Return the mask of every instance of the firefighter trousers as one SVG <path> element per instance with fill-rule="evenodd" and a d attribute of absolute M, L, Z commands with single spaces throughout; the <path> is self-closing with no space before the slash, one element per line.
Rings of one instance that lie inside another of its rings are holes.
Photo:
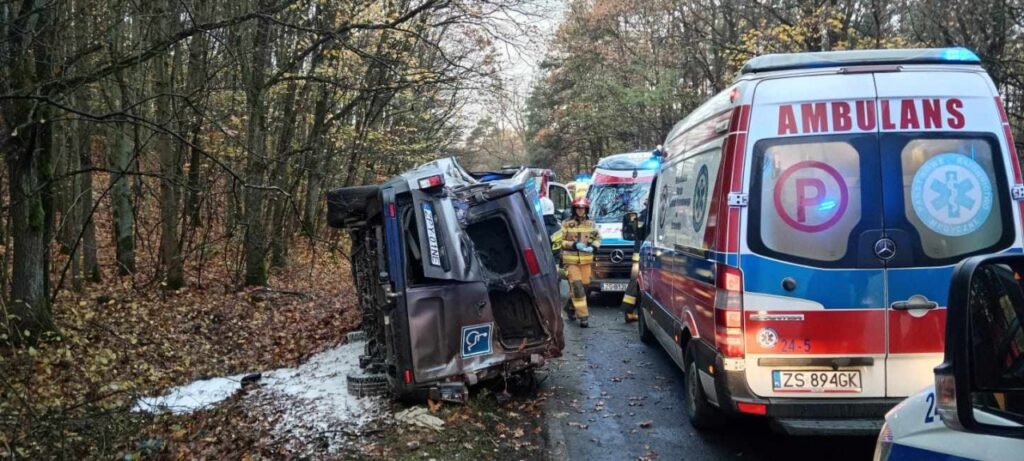
<path fill-rule="evenodd" d="M 589 315 L 586 287 L 590 284 L 592 264 L 589 263 L 585 264 L 565 264 L 568 280 L 570 284 L 570 295 L 575 313 L 578 318 L 587 318 Z"/>

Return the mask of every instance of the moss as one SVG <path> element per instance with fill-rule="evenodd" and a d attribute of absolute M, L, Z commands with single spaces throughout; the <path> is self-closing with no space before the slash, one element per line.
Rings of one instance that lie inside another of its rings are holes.
<path fill-rule="evenodd" d="M 29 219 L 29 223 L 30 227 L 33 231 L 40 232 L 44 229 L 46 214 L 42 202 L 37 195 L 32 201 Z"/>

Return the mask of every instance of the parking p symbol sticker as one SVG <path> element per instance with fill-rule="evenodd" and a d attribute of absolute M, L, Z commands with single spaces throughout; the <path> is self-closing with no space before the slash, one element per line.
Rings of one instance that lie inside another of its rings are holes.
<path fill-rule="evenodd" d="M 797 200 L 797 221 L 803 223 L 807 223 L 806 208 L 813 206 L 817 206 L 823 201 L 825 194 L 825 185 L 822 180 L 815 178 L 796 178 Z M 813 194 L 808 194 L 808 190 L 813 190 Z"/>
<path fill-rule="evenodd" d="M 849 192 L 843 176 L 833 167 L 821 161 L 801 161 L 785 169 L 775 183 L 773 196 L 775 210 L 781 220 L 794 229 L 809 233 L 821 232 L 832 227 L 842 218 L 849 203 Z"/>

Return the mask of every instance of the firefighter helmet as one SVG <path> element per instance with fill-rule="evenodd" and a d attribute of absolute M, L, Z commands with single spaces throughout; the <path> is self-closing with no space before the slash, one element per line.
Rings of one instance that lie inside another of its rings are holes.
<path fill-rule="evenodd" d="M 584 196 L 582 196 L 573 200 L 572 205 L 573 208 L 584 208 L 589 210 L 590 206 L 590 202 L 588 198 Z"/>

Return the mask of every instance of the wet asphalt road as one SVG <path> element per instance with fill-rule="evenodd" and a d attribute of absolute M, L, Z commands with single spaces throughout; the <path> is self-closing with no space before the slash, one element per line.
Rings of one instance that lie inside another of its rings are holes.
<path fill-rule="evenodd" d="M 791 437 L 773 433 L 765 421 L 753 418 L 736 421 L 717 431 L 702 434 L 689 425 L 685 412 L 683 374 L 658 345 L 647 346 L 638 340 L 635 323 L 625 324 L 618 307 L 592 307 L 590 329 L 583 329 L 567 322 L 565 331 L 566 347 L 562 358 L 549 362 L 542 389 L 550 395 L 545 404 L 548 430 L 548 459 L 559 460 L 567 459 L 588 461 L 637 459 L 684 460 L 871 460 L 875 438 L 823 437 Z"/>

